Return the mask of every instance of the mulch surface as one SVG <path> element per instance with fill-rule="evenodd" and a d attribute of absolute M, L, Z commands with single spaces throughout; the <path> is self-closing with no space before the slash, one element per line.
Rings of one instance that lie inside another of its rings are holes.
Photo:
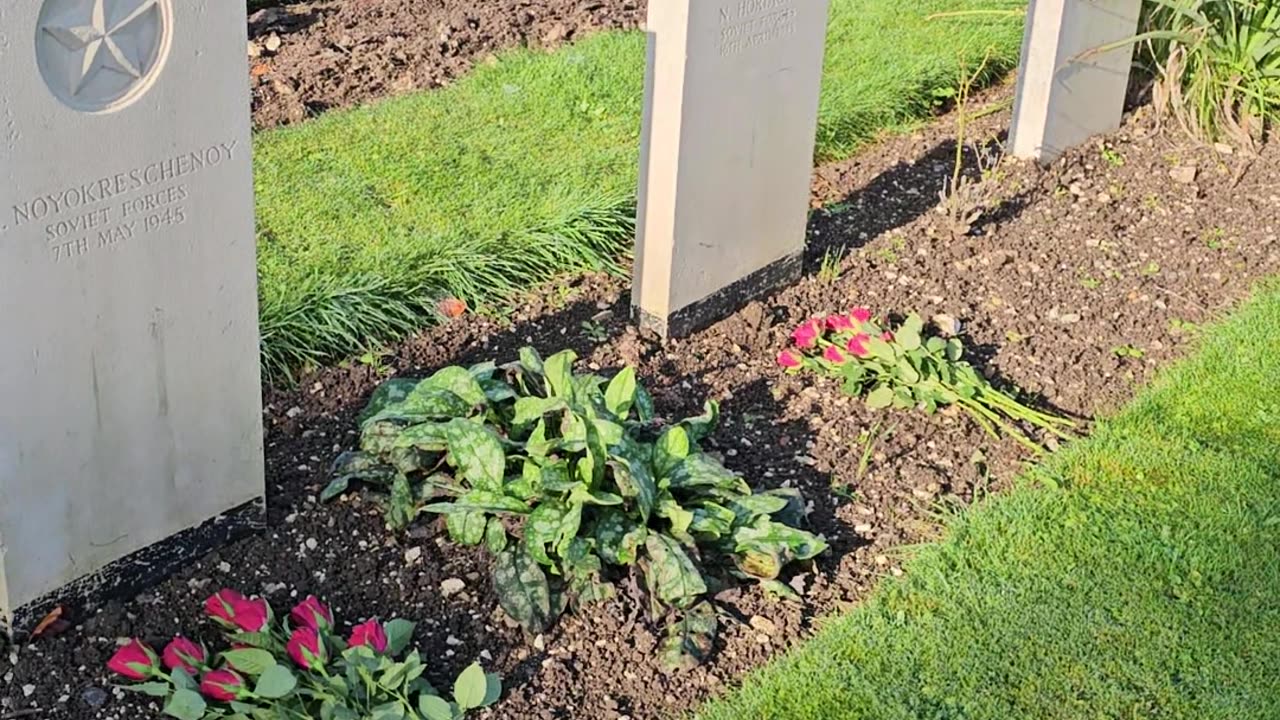
<path fill-rule="evenodd" d="M 544 637 L 528 638 L 504 620 L 490 587 L 486 556 L 450 545 L 437 522 L 422 522 L 401 536 L 385 532 L 375 498 L 355 494 L 326 507 L 316 503 L 332 458 L 355 443 L 353 417 L 381 377 L 367 365 L 323 369 L 306 377 L 297 391 L 267 391 L 269 530 L 209 556 L 134 600 L 72 610 L 75 626 L 59 637 L 40 640 L 0 661 L 0 715 L 37 708 L 39 717 L 136 719 L 158 715 L 156 708 L 113 689 L 102 667 L 120 637 L 141 636 L 159 644 L 176 632 L 210 631 L 200 618 L 203 598 L 224 585 L 266 595 L 284 612 L 295 598 L 313 593 L 329 599 L 348 624 L 372 615 L 419 620 L 417 641 L 440 683 L 477 658 L 504 675 L 508 693 L 480 718 L 660 718 L 689 710 L 811 634 L 820 618 L 859 601 L 880 578 L 902 573 L 902 546 L 936 537 L 938 506 L 963 506 L 1008 484 L 1030 458 L 1013 440 L 993 440 L 959 414 L 871 413 L 831 382 L 784 375 L 773 361 L 792 327 L 811 315 L 865 305 L 898 318 L 912 311 L 958 319 L 974 360 L 1000 386 L 1020 388 L 1036 405 L 1087 420 L 1122 405 L 1156 369 L 1188 351 L 1200 327 L 1246 296 L 1253 281 L 1280 271 L 1280 151 L 1270 146 L 1240 175 L 1241 156 L 1190 147 L 1171 133 L 1157 133 L 1148 119 L 1131 117 L 1122 130 L 1106 139 L 1107 158 L 1096 143 L 1078 149 L 1048 168 L 1010 161 L 992 173 L 996 197 L 969 234 L 954 238 L 935 206 L 955 148 L 951 119 L 881 142 L 848 161 L 819 168 L 813 197 L 828 208 L 812 214 L 806 278 L 687 339 L 662 342 L 629 326 L 626 282 L 603 276 L 572 277 L 521 302 L 504 320 L 468 316 L 409 339 L 383 360 L 388 371 L 416 377 L 448 364 L 512 359 L 518 346 L 531 343 L 546 353 L 573 346 L 591 369 L 636 365 L 666 417 L 697 413 L 705 397 L 720 399 L 725 417 L 711 448 L 758 487 L 800 487 L 812 504 L 810 523 L 832 543 L 830 552 L 786 578 L 804 597 L 798 604 L 769 601 L 751 585 L 715 597 L 727 616 L 711 663 L 682 675 L 665 672 L 653 653 L 660 632 L 627 594 L 576 616 L 567 615 Z M 821 259 L 846 250 L 839 279 L 819 278 Z M 862 473 L 860 434 L 879 425 L 878 442 Z M 982 137 L 1000 137 L 1008 112 L 978 122 Z M 448 578 L 464 581 L 462 592 L 445 597 L 440 584 Z M 1007 88 L 983 100 L 1007 100 Z"/>
<path fill-rule="evenodd" d="M 255 126 L 265 128 L 295 123 L 329 109 L 351 106 L 424 88 L 441 87 L 500 50 L 518 46 L 552 49 L 594 30 L 637 28 L 644 18 L 646 0 L 373 0 L 329 0 L 268 6 L 249 15 L 250 70 Z"/>

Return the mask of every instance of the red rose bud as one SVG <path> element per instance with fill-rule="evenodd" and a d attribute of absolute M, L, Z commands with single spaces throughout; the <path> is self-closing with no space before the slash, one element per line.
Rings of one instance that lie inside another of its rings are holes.
<path fill-rule="evenodd" d="M 203 647 L 185 638 L 178 636 L 166 646 L 162 654 L 164 665 L 171 670 L 181 668 L 190 675 L 195 675 L 198 668 L 204 666 L 207 655 Z"/>
<path fill-rule="evenodd" d="M 794 352 L 788 350 L 780 353 L 777 358 L 777 362 L 781 367 L 789 369 L 797 368 L 802 365 L 802 359 Z"/>
<path fill-rule="evenodd" d="M 272 616 L 270 607 L 265 599 L 256 598 L 251 600 L 243 600 L 235 605 L 233 610 L 235 625 L 241 630 L 248 633 L 259 633 L 265 631 L 270 624 Z"/>
<path fill-rule="evenodd" d="M 886 331 L 881 334 L 881 339 L 886 342 L 894 342 L 894 334 L 890 331 Z"/>
<path fill-rule="evenodd" d="M 326 649 L 317 631 L 311 628 L 303 627 L 295 630 L 286 645 L 287 652 L 297 665 L 305 669 L 313 669 L 324 666 L 327 657 Z"/>
<path fill-rule="evenodd" d="M 207 599 L 205 605 L 206 614 L 217 623 L 227 629 L 236 629 L 235 616 L 235 606 L 242 603 L 246 602 L 246 598 L 236 591 L 229 589 L 223 589 Z"/>
<path fill-rule="evenodd" d="M 871 338 L 867 334 L 860 333 L 849 339 L 846 348 L 848 351 L 858 357 L 867 357 L 870 353 L 869 349 L 867 345 Z"/>
<path fill-rule="evenodd" d="M 319 631 L 327 631 L 333 626 L 333 616 L 331 610 L 314 596 L 308 596 L 305 600 L 294 608 L 291 612 L 291 617 L 298 627 L 304 627 Z"/>
<path fill-rule="evenodd" d="M 206 673 L 200 683 L 200 693 L 213 700 L 223 702 L 230 702 L 249 696 L 249 691 L 243 677 L 235 671 L 227 669 L 220 669 Z"/>
<path fill-rule="evenodd" d="M 388 640 L 384 628 L 375 618 L 355 627 L 348 643 L 349 647 L 362 646 L 368 647 L 378 654 L 384 653 L 388 645 Z"/>
<path fill-rule="evenodd" d="M 797 346 L 804 348 L 809 348 L 814 346 L 822 333 L 822 327 L 820 323 L 817 319 L 811 319 L 796 329 L 792 334 L 792 338 Z"/>
<path fill-rule="evenodd" d="M 851 320 L 859 325 L 867 322 L 871 319 L 871 313 L 869 309 L 864 307 L 858 307 L 851 310 L 850 315 Z"/>
<path fill-rule="evenodd" d="M 824 352 L 823 358 L 828 361 L 837 364 L 842 364 L 847 361 L 847 359 L 842 351 L 835 346 L 828 346 Z"/>
<path fill-rule="evenodd" d="M 107 667 L 113 672 L 130 680 L 138 681 L 143 680 L 157 672 L 158 658 L 152 649 L 137 639 L 131 639 L 127 644 L 119 648 L 108 662 Z"/>
<path fill-rule="evenodd" d="M 828 329 L 836 332 L 840 332 L 854 329 L 854 325 L 848 316 L 840 315 L 831 315 L 826 318 L 825 323 Z"/>

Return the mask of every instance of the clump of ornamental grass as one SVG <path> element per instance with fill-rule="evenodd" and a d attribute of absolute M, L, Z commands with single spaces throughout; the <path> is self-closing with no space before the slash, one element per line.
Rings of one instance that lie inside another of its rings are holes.
<path fill-rule="evenodd" d="M 634 571 L 647 587 L 654 620 L 668 619 L 662 658 L 673 667 L 692 667 L 707 657 L 714 644 L 719 615 L 710 597 L 735 579 L 757 580 L 774 595 L 792 596 L 796 592 L 779 579 L 788 564 L 812 559 L 828 547 L 824 540 L 801 529 L 807 505 L 798 491 L 786 488 L 758 491 L 699 447 L 719 420 L 719 406 L 708 402 L 703 415 L 668 424 L 656 419 L 653 401 L 629 367 L 610 378 L 572 372 L 575 355 L 568 350 L 545 359 L 526 347 L 516 363 L 444 368 L 425 380 L 395 379 L 379 387 L 361 419 L 361 450 L 341 456 L 322 499 L 334 499 L 356 481 L 389 490 L 386 506 L 388 525 L 402 529 L 421 513 L 444 517 L 450 537 L 459 544 L 486 547 L 494 556 L 493 585 L 504 611 L 531 633 L 543 632 L 568 605 L 579 606 L 614 596 L 615 583 Z"/>
<path fill-rule="evenodd" d="M 231 648 L 213 656 L 204 645 L 178 635 L 159 653 L 138 639 L 128 640 L 108 662 L 109 670 L 134 683 L 123 688 L 164 700 L 163 714 L 181 720 L 360 720 L 459 720 L 470 710 L 494 704 L 501 694 L 501 680 L 474 663 L 460 674 L 453 687 L 454 700 L 444 700 L 423 676 L 427 668 L 417 650 L 404 654 L 414 633 L 414 623 L 396 619 L 384 625 L 374 618 L 354 627 L 346 640 L 337 635 L 331 609 L 312 595 L 293 608 L 288 616 L 278 621 L 266 599 L 247 597 L 226 588 L 206 600 L 206 615 L 222 628 Z"/>
<path fill-rule="evenodd" d="M 916 313 L 909 316 L 893 331 L 876 322 L 867 308 L 854 308 L 850 313 L 810 319 L 792 332 L 793 347 L 780 352 L 777 362 L 792 373 L 812 372 L 843 380 L 843 391 L 854 397 L 863 397 L 871 410 L 920 408 L 931 414 L 946 406 L 956 406 L 975 420 L 986 432 L 996 437 L 1002 432 L 1038 454 L 1044 449 L 1017 426 L 1022 422 L 1062 439 L 1070 439 L 1063 429 L 1075 426 L 1072 421 L 1036 411 L 995 388 L 963 359 L 964 347 L 959 338 L 924 337 L 924 321 Z"/>
<path fill-rule="evenodd" d="M 1158 112 L 1173 116 L 1182 128 L 1196 138 L 1212 141 L 1225 140 L 1247 148 L 1262 139 L 1280 116 L 1280 0 L 1145 0 L 1139 35 L 1094 51 L 1098 52 L 1130 44 L 1138 44 L 1139 61 L 1151 68 L 1156 76 L 1154 104 Z"/>

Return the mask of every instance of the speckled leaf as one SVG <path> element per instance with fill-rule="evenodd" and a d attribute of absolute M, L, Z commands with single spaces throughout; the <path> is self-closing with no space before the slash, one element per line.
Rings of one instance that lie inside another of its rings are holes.
<path fill-rule="evenodd" d="M 505 472 L 506 459 L 501 440 L 493 431 L 488 428 L 463 419 L 455 419 L 448 424 L 446 430 L 450 453 L 454 463 L 464 478 L 476 488 L 500 493 Z"/>
<path fill-rule="evenodd" d="M 410 426 L 404 429 L 395 440 L 395 447 L 406 448 L 416 448 L 423 451 L 439 453 L 447 450 L 446 423 L 427 422 Z"/>
<path fill-rule="evenodd" d="M 380 413 L 389 407 L 404 401 L 419 383 L 419 379 L 409 379 L 399 378 L 386 381 L 375 390 L 368 403 L 357 419 L 357 424 L 362 425 L 370 418 Z"/>
<path fill-rule="evenodd" d="M 648 423 L 653 421 L 655 417 L 655 408 L 653 398 L 645 388 L 638 386 L 636 390 L 634 403 L 637 416 L 642 423 Z"/>
<path fill-rule="evenodd" d="M 707 591 L 706 585 L 697 567 L 678 542 L 670 536 L 658 533 L 648 535 L 646 542 L 646 548 L 649 559 L 648 575 L 650 587 L 659 600 L 679 606 L 684 606 Z"/>
<path fill-rule="evenodd" d="M 573 477 L 567 461 L 560 461 L 544 466 L 541 471 L 541 481 L 544 491 L 551 493 L 563 493 L 571 490 L 580 483 Z"/>
<path fill-rule="evenodd" d="M 668 492 L 664 492 L 659 495 L 655 510 L 657 516 L 669 520 L 671 524 L 670 533 L 682 539 L 686 539 L 689 528 L 693 521 L 693 513 L 682 507 Z"/>
<path fill-rule="evenodd" d="M 614 477 L 620 491 L 626 497 L 636 498 L 637 509 L 643 522 L 647 524 L 657 502 L 657 486 L 647 464 L 637 459 L 615 456 L 610 464 L 614 472 Z"/>
<path fill-rule="evenodd" d="M 793 488 L 777 488 L 761 493 L 760 496 L 770 498 L 779 498 L 786 501 L 786 505 L 779 510 L 769 513 L 775 521 L 793 527 L 798 527 L 805 523 L 807 516 L 807 508 L 805 499 L 800 490 Z"/>
<path fill-rule="evenodd" d="M 550 591 L 546 577 L 541 568 L 527 553 L 518 547 L 499 554 L 495 560 L 493 580 L 496 593 L 505 612 L 524 627 L 527 632 L 536 633 L 544 631 L 552 621 Z"/>
<path fill-rule="evenodd" d="M 543 375 L 545 371 L 544 366 L 544 362 L 537 350 L 531 347 L 522 347 L 519 351 L 519 360 L 524 369 L 530 373 L 538 375 Z"/>
<path fill-rule="evenodd" d="M 659 437 L 654 447 L 653 456 L 653 475 L 658 478 L 666 478 L 689 456 L 691 445 L 687 430 L 683 427 L 678 425 L 669 428 Z"/>
<path fill-rule="evenodd" d="M 508 542 L 508 534 L 504 523 L 497 517 L 490 517 L 487 523 L 485 533 L 485 543 L 490 552 L 496 554 L 500 553 L 506 549 Z"/>
<path fill-rule="evenodd" d="M 544 458 L 552 452 L 556 446 L 556 441 L 548 439 L 546 434 L 547 430 L 545 419 L 539 419 L 525 444 L 525 450 L 530 457 L 540 458 Z"/>
<path fill-rule="evenodd" d="M 410 402 L 417 393 L 432 389 L 448 390 L 471 406 L 482 405 L 486 403 L 487 398 L 476 376 L 470 371 L 461 367 L 445 367 L 422 382 L 406 400 Z"/>
<path fill-rule="evenodd" d="M 540 564 L 554 568 L 555 562 L 548 556 L 546 547 L 557 543 L 568 509 L 565 504 L 554 500 L 546 500 L 538 505 L 530 514 L 525 525 L 525 544 L 528 554 Z"/>
<path fill-rule="evenodd" d="M 708 501 L 704 501 L 692 509 L 693 517 L 689 530 L 694 533 L 716 539 L 731 533 L 736 517 L 734 511 L 715 503 Z"/>
<path fill-rule="evenodd" d="M 395 469 L 381 462 L 374 456 L 360 452 L 347 452 L 338 457 L 334 463 L 332 471 L 334 479 L 321 495 L 321 502 L 326 502 L 347 491 L 351 481 L 360 481 L 383 486 L 389 484 L 395 477 Z"/>
<path fill-rule="evenodd" d="M 587 374 L 573 377 L 571 394 L 576 403 L 586 406 L 594 406 L 603 404 L 604 398 L 601 387 L 604 383 L 604 379 L 598 375 Z"/>
<path fill-rule="evenodd" d="M 625 431 L 622 425 L 603 418 L 597 418 L 592 422 L 599 435 L 604 447 L 610 448 L 616 445 L 622 441 L 625 435 Z"/>
<path fill-rule="evenodd" d="M 370 419 L 390 419 L 411 422 L 419 422 L 430 419 L 444 419 L 466 416 L 473 410 L 473 405 L 451 391 L 446 389 L 420 384 L 403 403 L 389 408 Z"/>
<path fill-rule="evenodd" d="M 610 598 L 615 592 L 613 586 L 601 579 L 602 564 L 600 558 L 593 553 L 589 542 L 581 538 L 575 538 L 571 542 L 565 555 L 563 565 L 573 603 L 578 607 Z"/>
<path fill-rule="evenodd" d="M 526 514 L 530 512 L 529 506 L 521 500 L 498 493 L 485 490 L 473 490 L 451 502 L 434 503 L 423 508 L 424 511 L 442 514 L 450 514 L 472 512 Z"/>
<path fill-rule="evenodd" d="M 566 409 L 568 404 L 562 398 L 521 397 L 515 402 L 513 424 L 518 425 L 523 425 L 540 419 L 550 413 Z"/>
<path fill-rule="evenodd" d="M 689 439 L 692 444 L 698 443 L 710 436 L 718 425 L 720 414 L 719 403 L 708 400 L 704 406 L 704 413 L 700 416 L 688 418 L 682 421 L 681 425 L 686 429 Z"/>
<path fill-rule="evenodd" d="M 487 377 L 486 379 L 480 379 L 479 382 L 489 403 L 494 404 L 501 403 L 518 397 L 518 393 L 511 385 L 504 381 Z"/>
<path fill-rule="evenodd" d="M 754 494 L 737 498 L 729 502 L 729 506 L 735 513 L 735 524 L 740 525 L 750 524 L 758 517 L 762 515 L 771 515 L 782 510 L 788 506 L 788 499 L 767 494 Z"/>
<path fill-rule="evenodd" d="M 615 494 L 597 490 L 592 490 L 582 485 L 574 488 L 570 495 L 570 502 L 586 505 L 601 506 L 617 506 L 624 504 L 624 499 L 620 496 Z"/>
<path fill-rule="evenodd" d="M 608 410 L 619 418 L 625 418 L 629 413 L 635 401 L 635 392 L 637 386 L 635 368 L 627 367 L 617 374 L 610 382 L 605 391 L 605 404 Z"/>
<path fill-rule="evenodd" d="M 380 457 L 394 449 L 396 443 L 405 426 L 401 423 L 389 420 L 372 420 L 364 426 L 361 435 L 361 450 L 371 455 Z"/>
<path fill-rule="evenodd" d="M 544 371 L 548 384 L 548 395 L 568 400 L 573 398 L 573 385 L 572 366 L 577 357 L 573 351 L 565 350 L 554 355 L 546 360 L 544 364 Z"/>
<path fill-rule="evenodd" d="M 446 516 L 446 525 L 451 538 L 460 544 L 470 546 L 478 545 L 482 542 L 487 522 L 486 515 L 482 512 L 452 513 Z"/>
<path fill-rule="evenodd" d="M 711 655 L 718 629 L 718 619 L 714 609 L 709 602 L 702 602 L 687 610 L 680 619 L 668 626 L 661 648 L 661 654 L 664 664 L 674 670 L 689 670 L 698 666 Z"/>
<path fill-rule="evenodd" d="M 734 534 L 735 553 L 739 569 L 752 576 L 768 580 L 777 578 L 783 567 L 795 560 L 806 560 L 816 556 L 827 549 L 827 543 L 811 533 L 789 527 L 762 517 L 753 526 L 739 528 Z"/>
<path fill-rule="evenodd" d="M 737 495 L 746 495 L 750 493 L 750 487 L 741 477 L 725 468 L 717 459 L 703 453 L 697 453 L 685 458 L 670 475 L 670 486 L 674 489 L 714 489 Z"/>
<path fill-rule="evenodd" d="M 416 514 L 416 505 L 413 493 L 408 479 L 403 475 L 397 475 L 393 482 L 387 506 L 386 519 L 389 526 L 396 531 L 407 527 Z"/>
<path fill-rule="evenodd" d="M 645 527 L 636 523 L 619 510 L 606 510 L 597 517 L 594 533 L 599 555 L 608 563 L 618 565 L 632 565 L 638 560 L 640 545 L 644 543 L 648 532 Z"/>

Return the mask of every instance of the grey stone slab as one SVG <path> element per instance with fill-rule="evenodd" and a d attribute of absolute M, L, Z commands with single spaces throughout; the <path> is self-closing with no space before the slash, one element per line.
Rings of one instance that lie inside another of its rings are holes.
<path fill-rule="evenodd" d="M 643 324 L 665 334 L 686 334 L 724 315 L 747 300 L 795 278 L 804 246 L 829 2 L 823 0 L 651 0 L 648 21 L 649 43 L 633 304 Z"/>
<path fill-rule="evenodd" d="M 74 582 L 86 588 L 111 565 L 261 497 L 264 492 L 251 151 L 244 0 L 7 0 L 0 5 L 0 620 Z"/>

